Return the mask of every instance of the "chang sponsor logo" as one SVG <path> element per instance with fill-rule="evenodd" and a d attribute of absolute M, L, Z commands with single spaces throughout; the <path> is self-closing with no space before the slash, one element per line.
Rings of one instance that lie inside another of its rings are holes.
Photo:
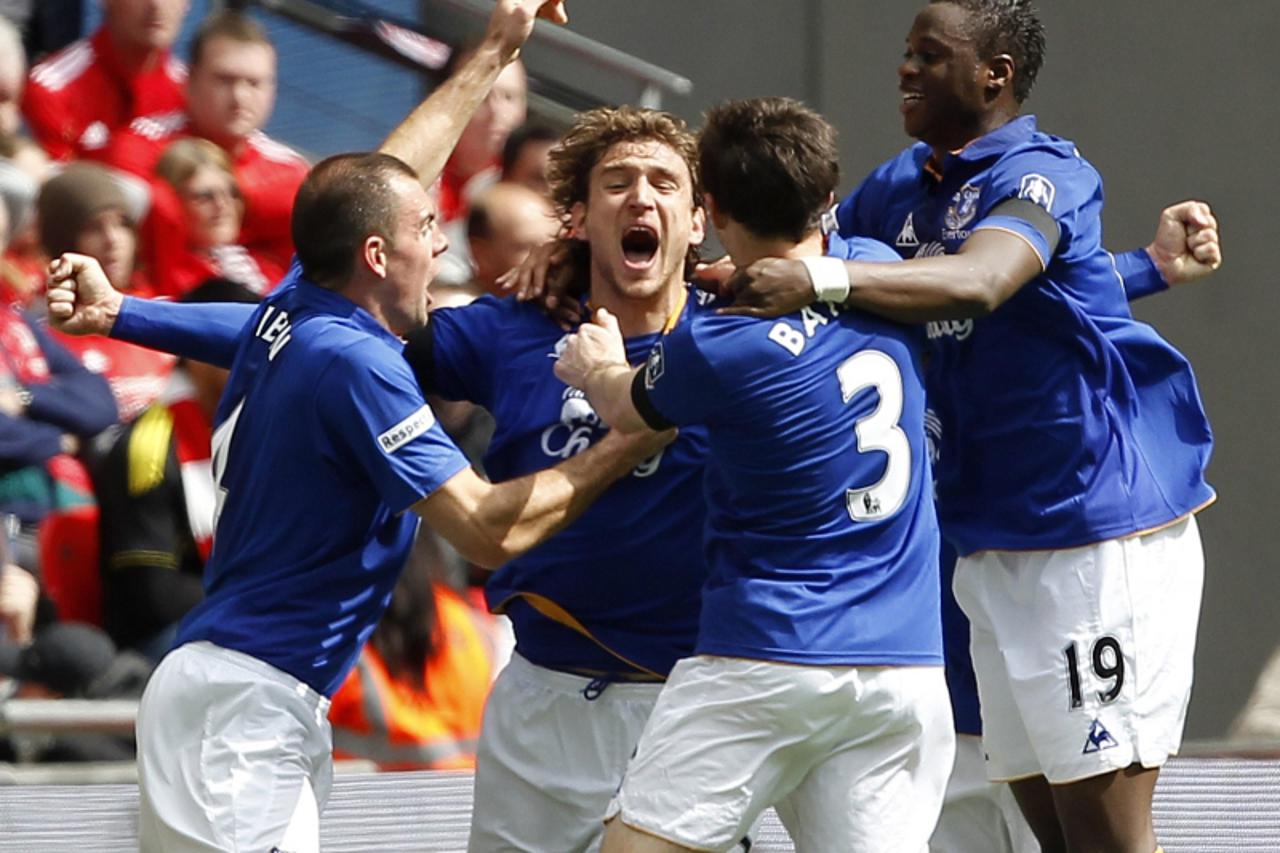
<path fill-rule="evenodd" d="M 597 432 L 604 432 L 600 419 L 581 390 L 569 387 L 563 391 L 559 421 L 543 430 L 540 443 L 542 451 L 548 456 L 559 459 L 566 459 L 587 449 L 595 440 Z"/>
<path fill-rule="evenodd" d="M 913 257 L 917 258 L 934 257 L 942 256 L 946 254 L 946 247 L 942 242 L 936 241 L 929 241 L 919 247 Z"/>
<path fill-rule="evenodd" d="M 940 321 L 926 323 L 926 335 L 929 340 L 951 337 L 958 341 L 963 341 L 971 337 L 974 327 L 973 319 Z"/>

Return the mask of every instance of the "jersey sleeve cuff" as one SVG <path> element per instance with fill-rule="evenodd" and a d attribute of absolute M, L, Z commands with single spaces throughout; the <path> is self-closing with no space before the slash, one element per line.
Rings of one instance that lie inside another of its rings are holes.
<path fill-rule="evenodd" d="M 1167 290 L 1169 287 L 1149 253 L 1143 249 L 1139 249 L 1114 256 L 1117 271 L 1121 277 L 1127 298 L 1131 301 Z"/>
<path fill-rule="evenodd" d="M 1040 231 L 1024 221 L 1010 216 L 993 216 L 984 220 L 973 228 L 973 233 L 982 230 L 995 230 L 1005 232 L 1020 238 L 1026 242 L 1039 259 L 1042 271 L 1048 268 L 1048 261 L 1051 256 L 1050 248 Z"/>

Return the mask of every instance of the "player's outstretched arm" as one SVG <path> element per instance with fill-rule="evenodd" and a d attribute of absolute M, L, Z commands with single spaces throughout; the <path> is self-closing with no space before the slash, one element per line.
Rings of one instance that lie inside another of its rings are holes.
<path fill-rule="evenodd" d="M 562 0 L 498 0 L 481 43 L 452 76 L 438 87 L 395 128 L 379 148 L 381 152 L 397 157 L 415 169 L 424 185 L 431 186 L 437 179 L 467 123 L 487 95 L 502 69 L 514 60 L 532 31 L 535 19 L 541 17 L 560 23 L 568 22 Z"/>
<path fill-rule="evenodd" d="M 426 498 L 412 508 L 467 559 L 486 568 L 495 568 L 541 543 L 577 518 L 609 485 L 652 456 L 675 437 L 674 431 L 626 436 L 612 430 L 594 446 L 553 467 L 513 480 L 491 485 L 467 467 Z"/>
<path fill-rule="evenodd" d="M 86 256 L 67 254 L 51 263 L 48 294 L 50 324 L 55 328 L 74 334 L 102 334 L 181 357 L 229 368 L 236 351 L 239 333 L 255 309 L 255 305 L 243 303 L 199 303 L 187 304 L 127 297 L 112 288 L 95 260 Z"/>
<path fill-rule="evenodd" d="M 769 258 L 758 261 L 736 274 L 726 286 L 735 302 L 721 313 L 772 318 L 797 311 L 820 297 L 902 322 L 910 323 L 978 317 L 992 312 L 1044 269 L 1040 257 L 1025 240 L 1008 232 L 985 228 L 972 234 L 956 254 L 887 263 L 823 260 L 843 265 L 844 277 L 838 277 L 839 267 L 831 266 L 840 281 L 815 283 L 801 260 Z"/>
<path fill-rule="evenodd" d="M 633 368 L 627 361 L 624 342 L 616 318 L 604 308 L 597 310 L 592 322 L 583 324 L 576 333 L 568 338 L 554 368 L 556 375 L 563 381 L 583 391 L 597 414 L 613 428 L 628 433 L 647 430 L 648 426 L 636 408 L 631 395 L 631 387 L 639 368 Z"/>

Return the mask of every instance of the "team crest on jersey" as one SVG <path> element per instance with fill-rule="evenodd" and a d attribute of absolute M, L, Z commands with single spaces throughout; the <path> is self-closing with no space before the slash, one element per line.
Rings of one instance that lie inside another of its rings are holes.
<path fill-rule="evenodd" d="M 1026 199 L 1052 213 L 1052 207 L 1056 194 L 1056 187 L 1050 180 L 1042 175 L 1033 173 L 1023 176 L 1019 184 L 1018 198 Z"/>
<path fill-rule="evenodd" d="M 901 248 L 905 248 L 918 247 L 920 244 L 915 230 L 913 218 L 914 215 L 912 211 L 907 216 L 895 241 L 895 245 Z"/>
<path fill-rule="evenodd" d="M 981 189 L 971 184 L 965 184 L 953 197 L 944 217 L 945 237 L 949 239 L 965 239 L 968 235 L 968 231 L 962 231 L 975 217 Z"/>
<path fill-rule="evenodd" d="M 646 362 L 644 383 L 647 390 L 652 390 L 665 371 L 665 357 L 663 345 L 660 340 L 652 350 Z"/>
<path fill-rule="evenodd" d="M 556 341 L 552 352 L 547 354 L 548 358 L 558 359 L 562 354 L 568 343 L 568 341 L 571 336 L 570 334 L 566 334 Z"/>
<path fill-rule="evenodd" d="M 1092 722 L 1082 754 L 1089 754 L 1116 747 L 1120 744 L 1096 717 Z"/>

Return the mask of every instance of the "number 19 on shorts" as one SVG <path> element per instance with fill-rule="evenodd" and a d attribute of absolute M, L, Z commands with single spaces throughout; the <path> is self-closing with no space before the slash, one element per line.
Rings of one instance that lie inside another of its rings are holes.
<path fill-rule="evenodd" d="M 1119 697 L 1123 687 L 1125 676 L 1124 656 L 1118 639 L 1111 635 L 1103 635 L 1095 640 L 1089 649 L 1085 661 L 1094 678 L 1100 683 L 1102 688 L 1096 691 L 1099 702 L 1104 705 L 1111 703 Z M 1084 706 L 1084 691 L 1082 685 L 1081 658 L 1078 643 L 1072 642 L 1063 649 L 1069 687 L 1069 706 L 1072 711 Z"/>

